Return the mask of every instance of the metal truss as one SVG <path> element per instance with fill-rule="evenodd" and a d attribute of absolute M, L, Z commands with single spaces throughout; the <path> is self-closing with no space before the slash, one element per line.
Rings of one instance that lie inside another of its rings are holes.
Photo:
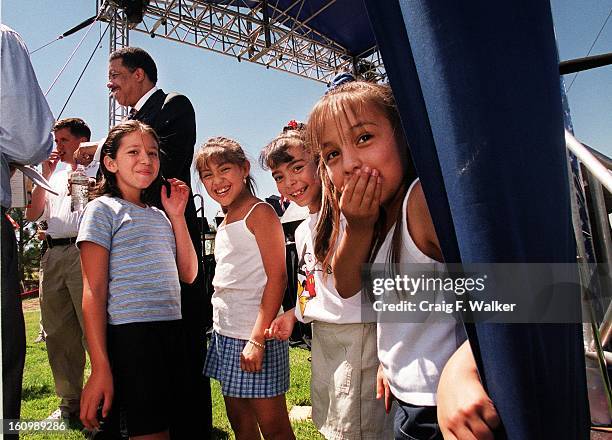
<path fill-rule="evenodd" d="M 309 0 L 296 0 L 284 9 L 277 6 L 274 0 L 249 1 L 243 0 L 229 0 L 222 2 L 206 2 L 202 0 L 150 0 L 143 21 L 134 26 L 133 30 L 160 37 L 234 57 L 239 61 L 250 61 L 264 66 L 322 82 L 329 82 L 337 72 L 348 71 L 357 73 L 369 79 L 379 81 L 386 79 L 382 58 L 374 46 L 361 54 L 353 55 L 344 47 L 309 27 L 308 23 L 336 1 L 330 0 L 307 18 L 297 21 L 287 11 L 299 11 Z M 111 1 L 101 13 L 101 19 L 108 22 L 116 16 L 117 6 Z M 117 38 L 116 32 L 111 38 L 111 47 Z"/>
<path fill-rule="evenodd" d="M 118 49 L 129 46 L 129 30 L 127 21 L 124 13 L 121 11 L 110 6 L 105 12 L 105 17 L 110 23 L 110 43 L 109 47 L 110 53 Z M 113 96 L 109 94 L 109 129 L 122 121 L 127 115 L 127 108 L 118 104 Z"/>

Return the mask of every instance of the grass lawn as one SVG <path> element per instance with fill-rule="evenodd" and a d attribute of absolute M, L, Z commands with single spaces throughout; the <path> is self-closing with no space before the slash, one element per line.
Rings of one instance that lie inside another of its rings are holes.
<path fill-rule="evenodd" d="M 23 395 L 21 416 L 22 420 L 43 420 L 58 408 L 59 400 L 55 395 L 53 381 L 44 343 L 37 344 L 33 342 L 37 336 L 39 323 L 38 298 L 24 301 L 24 313 L 26 325 L 26 339 L 27 343 L 26 360 L 23 384 Z M 293 347 L 290 351 L 291 379 L 291 386 L 287 396 L 287 405 L 289 410 L 295 405 L 310 405 L 309 385 L 310 381 L 310 372 L 309 351 Z M 225 408 L 220 390 L 219 384 L 212 380 L 213 422 L 217 439 L 235 439 L 225 413 Z M 58 433 L 29 432 L 21 434 L 22 439 L 85 439 L 81 432 L 82 425 L 69 426 L 69 431 Z M 295 434 L 297 439 L 323 439 L 309 419 L 308 421 L 292 423 Z M 90 373 L 88 361 L 86 368 L 86 378 Z"/>

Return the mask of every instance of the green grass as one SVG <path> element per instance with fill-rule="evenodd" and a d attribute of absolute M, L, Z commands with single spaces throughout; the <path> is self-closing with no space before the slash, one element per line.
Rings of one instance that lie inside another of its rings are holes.
<path fill-rule="evenodd" d="M 27 344 L 23 386 L 23 394 L 21 418 L 25 420 L 43 420 L 59 407 L 59 399 L 55 395 L 53 379 L 48 361 L 45 344 L 37 344 L 33 342 L 38 335 L 39 312 L 28 306 L 29 311 L 24 312 L 26 327 L 26 338 Z M 296 405 L 310 405 L 310 352 L 299 348 L 290 348 L 291 387 L 286 396 L 288 409 Z M 226 415 L 223 400 L 218 382 L 212 380 L 213 421 L 216 437 L 220 439 L 235 439 Z M 68 431 L 59 433 L 30 432 L 21 434 L 21 439 L 36 440 L 43 439 L 56 440 L 65 439 L 82 440 L 86 438 L 81 433 L 82 425 L 76 424 L 69 427 Z M 295 434 L 297 439 L 323 439 L 314 426 L 311 420 L 292 423 Z M 86 370 L 86 378 L 90 371 L 90 365 L 87 361 Z M 30 305 L 39 299 L 29 300 Z"/>
<path fill-rule="evenodd" d="M 59 407 L 59 399 L 55 394 L 54 384 L 46 352 L 46 347 L 44 343 L 34 344 L 34 340 L 38 336 L 40 312 L 36 310 L 24 312 L 26 327 L 26 360 L 24 372 L 23 385 L 21 419 L 26 420 L 43 420 Z M 33 440 L 46 439 L 54 440 L 58 439 L 86 439 L 81 433 L 82 426 L 78 424 L 70 427 L 67 431 L 54 433 L 46 432 L 32 432 L 22 433 L 20 438 Z M 86 367 L 86 374 L 89 374 L 89 361 Z M 35 299 L 30 301 L 39 301 Z"/>

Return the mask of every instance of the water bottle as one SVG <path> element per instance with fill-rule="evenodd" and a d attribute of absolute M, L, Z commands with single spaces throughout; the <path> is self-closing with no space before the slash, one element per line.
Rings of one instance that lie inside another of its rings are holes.
<path fill-rule="evenodd" d="M 83 165 L 78 165 L 76 170 L 75 170 L 70 174 L 71 190 L 71 211 L 79 211 L 83 209 L 89 200 L 89 180 L 85 173 Z"/>

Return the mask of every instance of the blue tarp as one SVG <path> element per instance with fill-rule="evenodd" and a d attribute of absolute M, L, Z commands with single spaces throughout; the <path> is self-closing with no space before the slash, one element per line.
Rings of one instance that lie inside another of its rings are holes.
<path fill-rule="evenodd" d="M 361 0 L 337 0 L 330 4 L 330 0 L 310 0 L 306 2 L 295 2 L 295 0 L 279 0 L 267 2 L 285 10 L 292 4 L 296 4 L 286 12 L 290 15 L 297 18 L 301 21 L 307 20 L 325 7 L 323 11 L 307 22 L 308 26 L 347 49 L 351 56 L 360 55 L 376 46 L 376 41 L 369 22 L 365 6 Z"/>
<path fill-rule="evenodd" d="M 372 52 L 376 45 L 376 41 L 370 25 L 365 6 L 361 0 L 312 0 L 305 1 L 285 0 L 267 0 L 267 9 L 271 22 L 276 23 L 279 14 L 278 10 L 284 11 L 289 16 L 297 19 L 301 22 L 306 22 L 307 26 L 347 50 L 349 56 L 367 55 Z M 260 7 L 263 2 L 248 0 L 206 0 L 209 3 L 238 6 L 248 8 Z M 296 27 L 295 22 L 288 20 L 283 22 L 284 26 L 291 29 L 300 34 L 306 35 L 316 41 L 322 42 L 323 39 L 305 28 Z"/>
<path fill-rule="evenodd" d="M 557 55 L 549 3 L 523 0 L 503 3 L 482 1 L 452 2 L 429 0 L 364 0 L 368 11 L 389 79 L 397 100 L 415 164 L 419 173 L 446 260 L 452 262 L 575 262 L 576 253 L 572 230 Z M 581 326 L 577 325 L 522 325 L 479 324 L 466 327 L 480 367 L 480 373 L 505 426 L 496 437 L 521 440 L 560 439 L 588 439 L 589 423 Z M 575 307 L 581 307 L 577 296 Z"/>

